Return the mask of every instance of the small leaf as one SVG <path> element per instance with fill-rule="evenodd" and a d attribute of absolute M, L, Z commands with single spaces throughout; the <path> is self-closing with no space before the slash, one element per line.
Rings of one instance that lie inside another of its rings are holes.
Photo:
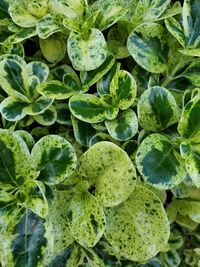
<path fill-rule="evenodd" d="M 76 166 L 76 156 L 73 148 L 71 144 L 64 138 L 59 136 L 53 135 L 47 135 L 39 140 L 35 145 L 32 150 L 31 155 L 32 160 L 36 169 L 41 172 L 38 179 L 50 185 L 58 184 L 64 181 L 67 176 L 71 175 L 74 170 Z"/>
<path fill-rule="evenodd" d="M 25 142 L 29 149 L 30 151 L 35 144 L 35 141 L 31 134 L 28 132 L 24 130 L 18 130 L 14 132 L 21 137 Z"/>
<path fill-rule="evenodd" d="M 159 131 L 164 129 L 177 122 L 179 118 L 179 109 L 173 96 L 169 91 L 162 87 L 156 86 L 154 86 L 144 92 L 141 96 L 139 100 L 137 109 L 138 111 L 139 122 L 142 128 L 148 131 Z"/>
<path fill-rule="evenodd" d="M 105 217 L 103 209 L 99 204 L 95 197 L 88 192 L 85 192 L 77 194 L 73 198 L 70 204 L 69 208 L 67 212 L 71 230 L 74 237 L 81 245 L 89 247 L 93 247 L 99 240 L 102 236 L 104 232 L 105 228 Z"/>
<path fill-rule="evenodd" d="M 137 152 L 136 157 L 136 162 L 137 168 L 140 173 L 146 182 L 150 183 L 153 186 L 159 189 L 164 190 L 172 188 L 177 185 L 186 178 L 186 173 L 184 165 L 180 155 L 176 152 L 168 138 L 160 134 L 151 134 L 143 140 Z"/>
<path fill-rule="evenodd" d="M 90 33 L 89 34 L 88 39 L 84 40 L 80 33 L 71 32 L 69 37 L 68 38 L 67 49 L 68 47 L 68 53 L 69 57 L 73 64 L 74 68 L 80 71 L 88 71 L 96 69 L 105 61 L 107 53 L 107 49 L 106 42 L 103 35 L 98 29 L 92 28 Z"/>
<path fill-rule="evenodd" d="M 70 110 L 75 117 L 85 122 L 91 123 L 95 123 L 102 122 L 105 118 L 105 113 L 106 109 L 105 108 L 98 97 L 94 95 L 86 94 L 81 94 L 79 95 L 75 95 L 70 98 L 69 105 Z"/>
<path fill-rule="evenodd" d="M 30 27 L 32 28 L 25 28 L 24 30 L 24 28 L 18 32 L 8 37 L 9 42 L 13 44 L 19 43 L 36 35 L 37 35 L 35 27 Z"/>
<path fill-rule="evenodd" d="M 26 69 L 28 72 L 29 76 L 36 76 L 39 80 L 41 82 L 47 81 L 46 80 L 49 74 L 49 69 L 47 65 L 41 62 L 37 61 L 33 61 L 29 63 L 28 63 L 26 67 Z"/>
<path fill-rule="evenodd" d="M 71 116 L 71 119 L 73 127 L 74 134 L 76 141 L 80 144 L 84 146 L 88 146 L 90 140 L 96 133 L 95 129 L 89 124 L 84 122 L 77 119 L 73 116 Z"/>
<path fill-rule="evenodd" d="M 119 70 L 115 75 L 111 83 L 110 90 L 111 95 L 116 103 L 120 109 L 124 110 L 130 107 L 134 102 L 136 96 L 137 88 L 135 80 L 130 73 L 124 70 Z"/>
<path fill-rule="evenodd" d="M 73 95 L 78 93 L 80 91 L 76 91 L 71 87 L 57 80 L 53 80 L 49 81 L 39 84 L 37 87 L 38 92 L 44 96 L 50 98 L 62 100 L 60 99 L 66 99 Z"/>
<path fill-rule="evenodd" d="M 53 99 L 45 97 L 46 96 L 41 96 L 32 103 L 24 108 L 24 112 L 25 110 L 26 114 L 31 115 L 35 115 L 43 113 L 53 102 Z"/>
<path fill-rule="evenodd" d="M 145 261 L 155 256 L 166 244 L 169 238 L 170 228 L 166 213 L 158 197 L 151 191 L 144 187 L 138 186 L 136 188 L 129 198 L 117 207 L 113 207 L 105 210 L 106 220 L 106 226 L 105 237 L 119 253 L 119 254 L 128 259 L 134 261 Z"/>
<path fill-rule="evenodd" d="M 4 99 L 0 104 L 0 111 L 3 117 L 4 118 L 9 121 L 17 121 L 22 119 L 26 116 L 25 107 L 29 104 L 20 101 L 15 98 L 11 96 Z"/>
<path fill-rule="evenodd" d="M 160 25 L 156 23 L 144 23 L 135 28 L 132 32 L 128 38 L 127 45 L 128 50 L 131 55 L 138 64 L 143 68 L 150 72 L 157 73 L 161 73 L 165 71 L 167 67 L 166 63 L 167 51 L 166 44 L 165 29 Z"/>
<path fill-rule="evenodd" d="M 105 123 L 107 129 L 110 135 L 115 139 L 121 141 L 125 141 L 132 138 L 134 136 L 135 136 L 138 130 L 138 122 L 137 117 L 134 111 L 130 109 L 128 109 L 118 114 L 120 115 L 118 115 L 116 119 L 110 120 L 106 120 Z"/>
<path fill-rule="evenodd" d="M 97 200 L 105 206 L 114 206 L 125 200 L 133 191 L 135 187 L 136 181 L 136 173 L 135 168 L 133 164 L 126 153 L 120 148 L 116 145 L 110 142 L 103 141 L 97 143 L 91 147 L 81 157 L 79 163 L 79 168 L 78 170 L 82 176 L 90 181 L 95 187 L 94 193 Z"/>
<path fill-rule="evenodd" d="M 57 116 L 56 108 L 52 105 L 48 108 L 42 113 L 34 116 L 34 118 L 38 123 L 42 125 L 47 126 L 54 124 L 56 122 Z"/>

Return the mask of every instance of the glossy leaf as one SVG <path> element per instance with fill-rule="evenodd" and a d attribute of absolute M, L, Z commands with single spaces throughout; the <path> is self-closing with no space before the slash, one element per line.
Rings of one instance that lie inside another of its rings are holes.
<path fill-rule="evenodd" d="M 11 96 L 4 99 L 0 104 L 0 111 L 2 115 L 6 120 L 11 121 L 17 121 L 23 119 L 26 115 L 25 108 L 28 104 L 21 101 Z"/>
<path fill-rule="evenodd" d="M 146 130 L 153 131 L 157 131 L 162 130 L 177 122 L 179 118 L 179 109 L 173 96 L 169 91 L 162 87 L 155 86 L 145 91 L 141 96 L 138 103 L 138 108 L 137 106 L 138 112 L 139 122 L 142 128 Z"/>
<path fill-rule="evenodd" d="M 136 181 L 136 173 L 135 168 L 133 164 L 126 153 L 120 148 L 116 145 L 110 142 L 102 141 L 104 142 L 99 142 L 94 145 L 87 151 L 81 156 L 79 163 L 79 169 L 80 174 L 91 182 L 95 187 L 95 196 L 97 200 L 105 206 L 114 206 L 125 200 L 133 191 L 135 187 Z M 116 196 L 116 189 L 118 193 Z"/>
<path fill-rule="evenodd" d="M 167 189 L 172 188 L 177 185 L 186 178 L 186 173 L 184 163 L 181 158 L 179 154 L 174 149 L 172 144 L 168 138 L 160 134 L 151 134 L 143 140 L 137 152 L 136 157 L 136 162 L 137 168 L 140 173 L 146 182 L 150 183 L 150 184 L 159 189 Z"/>
<path fill-rule="evenodd" d="M 45 97 L 46 96 L 41 96 L 32 103 L 24 108 L 24 112 L 25 110 L 26 114 L 31 115 L 35 115 L 43 113 L 53 102 L 53 99 Z"/>
<path fill-rule="evenodd" d="M 121 141 L 125 141 L 132 138 L 134 136 L 135 136 L 138 130 L 138 122 L 137 117 L 134 111 L 130 109 L 128 109 L 118 114 L 117 118 L 116 118 L 112 120 L 106 120 L 105 123 L 107 129 L 110 135 L 115 139 Z"/>
<path fill-rule="evenodd" d="M 57 118 L 57 113 L 55 107 L 52 105 L 48 108 L 42 113 L 34 116 L 34 118 L 38 123 L 42 125 L 47 126 L 51 125 L 55 123 Z"/>
<path fill-rule="evenodd" d="M 106 42 L 102 33 L 97 29 L 93 28 L 89 34 L 88 38 L 86 38 L 86 40 L 82 38 L 81 34 L 73 32 L 71 32 L 69 37 L 67 46 L 68 50 L 68 54 L 70 59 L 71 60 L 74 67 L 76 69 L 80 71 L 88 71 L 93 70 L 97 68 L 105 61 L 107 53 Z"/>
<path fill-rule="evenodd" d="M 110 208 L 105 211 L 107 225 L 106 226 L 105 237 L 118 252 L 123 256 L 133 261 L 144 261 L 155 256 L 164 246 L 167 242 L 169 238 L 170 229 L 168 220 L 162 205 L 158 197 L 151 191 L 143 187 L 137 186 L 134 191 L 128 199 L 117 207 Z"/>
<path fill-rule="evenodd" d="M 72 200 L 69 207 L 68 212 L 68 218 L 70 225 L 71 230 L 74 237 L 78 242 L 84 246 L 92 247 L 97 243 L 102 236 L 104 232 L 105 228 L 105 217 L 103 209 L 93 195 L 87 192 L 85 192 L 76 195 Z"/>
<path fill-rule="evenodd" d="M 70 110 L 73 115 L 77 118 L 85 122 L 92 123 L 97 123 L 103 121 L 105 118 L 105 113 L 106 109 L 105 108 L 98 97 L 94 95 L 86 94 L 81 94 L 79 95 L 74 95 L 74 96 L 70 98 L 69 105 Z"/>
<path fill-rule="evenodd" d="M 150 72 L 157 73 L 161 73 L 165 71 L 167 67 L 166 62 L 167 51 L 166 46 L 166 42 L 164 36 L 166 35 L 165 30 L 162 26 L 156 23 L 146 23 L 140 25 L 132 31 L 128 39 L 127 43 L 127 47 L 129 52 L 136 62 L 143 68 Z"/>
<path fill-rule="evenodd" d="M 136 96 L 137 88 L 135 80 L 131 75 L 131 74 L 126 71 L 122 70 L 119 70 L 115 75 L 111 83 L 110 90 L 110 92 L 116 103 L 120 109 L 124 110 L 130 107 L 134 102 Z"/>
<path fill-rule="evenodd" d="M 42 138 L 36 143 L 32 150 L 31 155 L 32 160 L 36 169 L 41 172 L 38 179 L 48 184 L 51 185 L 57 184 L 64 181 L 67 176 L 71 175 L 74 170 L 76 166 L 76 155 L 72 146 L 66 139 L 55 135 L 50 135 Z"/>

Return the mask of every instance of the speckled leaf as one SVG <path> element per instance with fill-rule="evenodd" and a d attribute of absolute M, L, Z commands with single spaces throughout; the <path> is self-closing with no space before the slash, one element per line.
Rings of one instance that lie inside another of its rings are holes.
<path fill-rule="evenodd" d="M 13 97 L 6 97 L 0 104 L 0 110 L 2 117 L 9 121 L 17 121 L 22 119 L 26 116 L 25 107 L 29 104 L 20 101 Z"/>
<path fill-rule="evenodd" d="M 48 108 L 42 113 L 34 116 L 34 118 L 38 123 L 42 125 L 47 126 L 51 125 L 55 123 L 57 118 L 57 114 L 55 106 L 52 105 Z"/>
<path fill-rule="evenodd" d="M 159 189 L 165 190 L 173 187 L 179 184 L 186 177 L 186 173 L 184 163 L 179 154 L 174 150 L 173 146 L 168 138 L 160 134 L 151 134 L 143 140 L 137 152 L 136 157 L 136 162 L 137 168 L 140 173 L 146 182 L 150 183 L 153 186 Z"/>
<path fill-rule="evenodd" d="M 43 17 L 37 24 L 36 26 L 36 30 L 38 35 L 41 39 L 45 39 L 49 37 L 51 35 L 55 33 L 63 30 L 64 28 L 63 24 L 62 24 L 64 17 L 63 15 L 54 13 L 55 14 L 48 14 Z"/>
<path fill-rule="evenodd" d="M 139 122 L 142 128 L 149 131 L 159 131 L 164 129 L 177 122 L 179 118 L 179 109 L 173 96 L 169 91 L 162 87 L 156 86 L 147 90 L 141 95 L 139 100 L 138 103 L 138 108 L 137 106 Z"/>
<path fill-rule="evenodd" d="M 112 120 L 106 120 L 105 123 L 107 129 L 110 135 L 115 139 L 121 141 L 125 141 L 132 138 L 134 136 L 135 136 L 138 130 L 138 122 L 137 117 L 134 111 L 130 109 L 128 109 L 118 114 L 117 118 L 116 118 Z"/>
<path fill-rule="evenodd" d="M 115 75 L 111 83 L 110 88 L 110 92 L 115 102 L 118 106 L 120 109 L 124 110 L 130 107 L 134 102 L 136 96 L 137 88 L 135 80 L 132 75 L 128 72 L 124 70 L 119 70 Z"/>
<path fill-rule="evenodd" d="M 76 75 L 76 73 L 73 68 L 65 64 L 66 65 L 60 65 L 52 69 L 51 70 L 50 74 L 53 80 L 57 80 L 61 82 L 64 82 L 64 78 L 66 74 L 69 75 L 67 74 L 72 74 Z"/>
<path fill-rule="evenodd" d="M 185 216 L 187 216 L 194 221 L 198 223 L 200 223 L 200 203 L 199 201 L 195 201 L 181 200 L 175 199 L 173 203 L 174 204 L 176 208 L 179 213 Z"/>
<path fill-rule="evenodd" d="M 37 78 L 38 78 L 40 82 L 42 82 L 46 81 L 47 78 L 49 74 L 49 69 L 47 65 L 41 62 L 37 61 L 33 61 L 29 63 L 28 63 L 26 67 L 26 71 L 28 72 L 29 76 L 37 76 Z"/>
<path fill-rule="evenodd" d="M 105 118 L 105 113 L 106 109 L 105 108 L 98 97 L 94 95 L 86 94 L 81 94 L 79 95 L 75 95 L 70 98 L 69 105 L 70 110 L 75 117 L 85 122 L 91 123 L 95 123 L 102 122 Z"/>
<path fill-rule="evenodd" d="M 73 64 L 74 68 L 80 71 L 88 71 L 96 69 L 105 61 L 107 53 L 107 49 L 106 42 L 103 35 L 98 29 L 92 28 L 90 34 L 89 33 L 88 39 L 84 40 L 81 35 L 81 34 L 73 32 L 71 32 L 69 37 L 68 38 L 67 48 L 69 57 Z"/>
<path fill-rule="evenodd" d="M 165 246 L 169 238 L 170 228 L 166 213 L 158 197 L 151 191 L 143 187 L 137 186 L 134 191 L 128 199 L 117 207 L 110 208 L 105 210 L 106 220 L 106 227 L 105 236 L 114 248 L 118 250 L 121 255 L 133 261 L 144 261 L 153 257 Z"/>
<path fill-rule="evenodd" d="M 74 135 L 77 142 L 84 146 L 88 146 L 90 140 L 96 133 L 95 129 L 89 124 L 85 122 L 81 121 L 77 119 L 73 116 L 71 116 L 71 120 L 72 122 Z"/>
<path fill-rule="evenodd" d="M 88 192 L 84 192 L 75 195 L 70 204 L 69 208 L 67 212 L 71 230 L 73 235 L 77 242 L 84 246 L 93 247 L 99 240 L 102 236 L 104 232 L 105 228 L 105 218 L 103 209 L 98 202 L 95 197 Z"/>
<path fill-rule="evenodd" d="M 18 130 L 14 132 L 21 137 L 25 142 L 29 149 L 30 151 L 35 144 L 35 141 L 31 134 L 28 132 L 24 130 Z"/>
<path fill-rule="evenodd" d="M 0 132 L 0 171 L 1 175 L 0 179 L 0 183 L 2 186 L 7 185 L 14 187 L 18 187 L 22 185 L 26 180 L 31 179 L 36 179 L 39 173 L 33 168 L 28 148 L 26 144 L 22 138 L 10 131 L 1 129 Z"/>
<path fill-rule="evenodd" d="M 39 140 L 35 145 L 32 150 L 31 155 L 32 160 L 36 169 L 36 170 L 40 171 L 39 180 L 43 181 L 47 184 L 51 185 L 58 184 L 64 181 L 74 170 L 76 166 L 76 155 L 72 146 L 65 138 L 59 136 L 53 135 L 47 135 Z"/>
<path fill-rule="evenodd" d="M 41 50 L 44 57 L 47 61 L 54 64 L 59 62 L 64 58 L 66 51 L 66 42 L 61 36 L 57 35 L 53 35 L 45 39 L 40 39 L 39 43 L 40 45 Z"/>
<path fill-rule="evenodd" d="M 184 48 L 185 45 L 185 37 L 183 32 L 182 29 L 181 25 L 179 23 L 175 18 L 171 17 L 171 18 L 165 20 L 165 24 L 168 30 L 178 41 Z"/>
<path fill-rule="evenodd" d="M 128 50 L 131 55 L 138 64 L 143 68 L 150 72 L 157 73 L 161 73 L 165 71 L 167 66 L 166 63 L 166 56 L 167 51 L 166 46 L 166 33 L 164 27 L 156 23 L 144 23 L 135 28 L 128 38 L 127 45 Z"/>
<path fill-rule="evenodd" d="M 194 98 L 189 101 L 184 108 L 178 126 L 178 131 L 183 137 L 187 139 L 195 137 L 200 135 L 200 122 L 199 118 L 200 106 L 200 94 L 197 94 Z"/>
<path fill-rule="evenodd" d="M 34 1 L 28 0 L 21 0 L 17 1 L 13 0 L 9 2 L 9 13 L 13 21 L 18 25 L 22 27 L 31 27 L 37 24 L 37 23 L 43 15 L 44 16 L 48 9 L 48 0 L 44 0 L 40 1 L 37 0 L 33 2 Z"/>
<path fill-rule="evenodd" d="M 29 102 L 28 95 L 28 91 L 27 84 L 28 76 L 23 67 L 19 62 L 14 59 L 5 59 L 0 62 L 0 72 L 1 86 L 6 93 L 11 96 L 17 97 L 17 98 L 23 100 L 21 101 Z"/>
<path fill-rule="evenodd" d="M 24 112 L 25 110 L 26 114 L 31 115 L 35 115 L 43 113 L 53 102 L 54 99 L 48 98 L 44 96 L 41 96 L 32 103 L 24 108 Z"/>
<path fill-rule="evenodd" d="M 39 84 L 37 87 L 38 92 L 44 96 L 50 98 L 62 100 L 60 99 L 66 99 L 73 95 L 78 93 L 80 91 L 75 91 L 74 88 L 72 88 L 65 84 L 57 80 L 51 80 L 53 81 L 49 81 Z"/>
<path fill-rule="evenodd" d="M 79 171 L 81 175 L 90 180 L 95 187 L 94 193 L 97 200 L 105 206 L 114 206 L 125 200 L 133 191 L 135 187 L 136 181 L 136 173 L 135 168 L 133 164 L 126 153 L 120 148 L 116 145 L 110 142 L 103 141 L 97 143 L 90 148 L 81 157 L 79 163 Z M 116 195 L 116 191 L 118 192 Z"/>
<path fill-rule="evenodd" d="M 90 71 L 83 71 L 80 73 L 80 77 L 83 85 L 83 89 L 86 88 L 86 89 L 94 84 L 104 76 L 111 68 L 115 62 L 115 59 L 113 55 L 109 54 L 108 54 L 105 60 L 101 66 L 94 70 Z"/>

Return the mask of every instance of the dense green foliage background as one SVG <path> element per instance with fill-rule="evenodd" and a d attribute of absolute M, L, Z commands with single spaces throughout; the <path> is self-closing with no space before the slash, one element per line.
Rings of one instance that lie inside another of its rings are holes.
<path fill-rule="evenodd" d="M 167 0 L 33 0 L 0 0 L 0 183 L 0 267 L 148 267 L 200 267 L 200 77 L 200 0 L 171 1 Z"/>

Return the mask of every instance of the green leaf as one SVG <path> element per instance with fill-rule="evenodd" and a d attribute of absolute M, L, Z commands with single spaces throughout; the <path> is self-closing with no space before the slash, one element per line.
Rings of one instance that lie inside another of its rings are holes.
<path fill-rule="evenodd" d="M 197 94 L 194 98 L 189 101 L 184 108 L 178 125 L 178 131 L 180 135 L 187 139 L 197 137 L 200 135 L 200 122 L 198 114 L 199 114 L 200 110 L 200 94 Z"/>
<path fill-rule="evenodd" d="M 35 115 L 43 113 L 53 102 L 53 99 L 45 97 L 46 96 L 41 96 L 32 103 L 24 108 L 24 112 L 26 112 L 26 114 L 31 115 Z"/>
<path fill-rule="evenodd" d="M 176 200 L 178 199 L 174 200 L 174 204 L 176 207 L 178 212 L 183 215 L 186 216 L 187 216 L 195 222 L 200 223 L 200 203 L 199 201 L 183 200 Z"/>
<path fill-rule="evenodd" d="M 91 123 L 95 123 L 102 122 L 105 118 L 105 113 L 106 109 L 105 108 L 98 97 L 94 95 L 86 94 L 78 94 L 71 97 L 69 103 L 69 107 L 72 114 L 77 118 L 85 122 Z"/>
<path fill-rule="evenodd" d="M 64 181 L 66 177 L 72 174 L 76 166 L 76 155 L 72 146 L 65 138 L 59 136 L 53 135 L 47 135 L 39 140 L 35 145 L 32 150 L 31 155 L 32 160 L 36 169 L 41 172 L 38 179 L 50 185 L 58 184 Z"/>
<path fill-rule="evenodd" d="M 47 65 L 41 62 L 37 61 L 33 61 L 29 63 L 28 63 L 26 67 L 26 71 L 28 72 L 29 76 L 36 76 L 39 80 L 41 82 L 45 82 L 49 74 L 49 69 Z"/>
<path fill-rule="evenodd" d="M 139 100 L 137 109 L 138 111 L 139 122 L 142 128 L 148 131 L 159 131 L 164 129 L 172 125 L 178 121 L 179 117 L 179 109 L 173 96 L 169 91 L 162 87 L 156 86 L 153 87 L 147 90 L 141 95 Z"/>
<path fill-rule="evenodd" d="M 21 0 L 17 1 L 10 1 L 9 4 L 9 8 L 8 10 L 11 17 L 14 22 L 19 26 L 28 28 L 34 26 L 35 26 L 42 16 L 44 16 L 48 9 L 48 1 L 46 0 L 39 1 L 37 0 L 33 2 L 29 0 Z"/>
<path fill-rule="evenodd" d="M 88 192 L 85 192 L 77 194 L 73 198 L 70 204 L 69 208 L 67 212 L 71 230 L 73 235 L 77 242 L 84 246 L 89 247 L 93 247 L 99 240 L 102 236 L 104 232 L 105 228 L 105 217 L 103 209 L 98 202 L 95 197 Z"/>
<path fill-rule="evenodd" d="M 49 81 L 39 84 L 37 87 L 38 92 L 44 96 L 50 98 L 62 100 L 60 99 L 66 99 L 73 95 L 78 93 L 80 91 L 75 91 L 74 88 L 70 87 L 67 85 L 57 80 L 53 80 Z"/>
<path fill-rule="evenodd" d="M 62 103 L 58 103 L 57 105 L 56 103 L 57 119 L 56 121 L 60 124 L 69 125 L 71 125 L 72 124 L 70 116 L 70 112 L 69 109 L 68 104 Z"/>
<path fill-rule="evenodd" d="M 90 140 L 96 133 L 95 129 L 89 124 L 84 122 L 77 119 L 73 116 L 71 116 L 71 119 L 73 127 L 74 134 L 76 141 L 80 144 L 84 146 L 89 146 L 89 142 Z"/>
<path fill-rule="evenodd" d="M 21 101 L 11 96 L 4 99 L 0 104 L 0 110 L 2 117 L 9 121 L 17 121 L 23 119 L 26 115 L 25 108 L 28 104 Z"/>
<path fill-rule="evenodd" d="M 165 24 L 168 30 L 178 41 L 184 48 L 185 45 L 185 37 L 183 32 L 182 29 L 181 25 L 179 23 L 175 18 L 171 17 L 171 18 L 165 20 Z"/>
<path fill-rule="evenodd" d="M 6 39 L 9 40 L 10 43 L 14 44 L 22 42 L 22 41 L 30 38 L 36 35 L 37 35 L 35 27 L 30 27 L 32 28 L 27 28 L 23 29 L 16 33 L 8 37 L 10 38 Z"/>
<path fill-rule="evenodd" d="M 113 206 L 117 205 L 126 199 L 133 191 L 135 187 L 136 181 L 136 173 L 135 168 L 133 164 L 126 153 L 120 148 L 116 145 L 110 142 L 102 141 L 104 142 L 99 142 L 94 145 L 87 151 L 82 155 L 79 162 L 79 166 L 78 170 L 80 174 L 91 182 L 95 187 L 94 193 L 97 200 L 105 206 Z"/>
<path fill-rule="evenodd" d="M 119 145 L 119 142 L 118 142 L 112 138 L 109 134 L 103 133 L 99 133 L 95 134 L 90 140 L 89 143 L 89 147 L 90 147 L 95 144 L 102 141 L 108 141 L 113 143 Z"/>
<path fill-rule="evenodd" d="M 118 114 L 120 115 L 118 115 L 116 119 L 110 120 L 106 120 L 105 123 L 107 129 L 109 133 L 115 140 L 124 141 L 125 141 L 132 138 L 134 136 L 135 136 L 138 130 L 138 122 L 137 117 L 134 111 L 130 109 L 128 109 Z"/>
<path fill-rule="evenodd" d="M 102 64 L 101 66 L 94 70 L 90 71 L 82 71 L 80 75 L 83 86 L 83 88 L 86 88 L 90 87 L 103 77 L 111 68 L 115 62 L 115 59 L 113 55 L 109 54 L 108 54 L 105 60 Z"/>
<path fill-rule="evenodd" d="M 14 187 L 18 187 L 22 185 L 26 180 L 31 179 L 36 179 L 39 173 L 33 168 L 31 160 L 29 151 L 27 146 L 23 139 L 16 134 L 8 130 L 0 129 L 0 148 L 1 152 L 0 157 L 0 171 L 1 175 L 0 179 L 0 183 L 2 186 L 6 185 Z"/>
<path fill-rule="evenodd" d="M 18 130 L 14 132 L 21 137 L 25 142 L 29 149 L 30 151 L 35 144 L 35 141 L 31 134 L 28 132 L 24 130 Z"/>
<path fill-rule="evenodd" d="M 154 23 L 144 23 L 135 28 L 132 32 L 128 38 L 127 45 L 128 50 L 131 55 L 138 64 L 139 65 L 150 72 L 157 73 L 161 73 L 165 71 L 167 67 L 166 62 L 167 53 L 166 44 L 166 33 L 164 28 L 160 24 Z"/>
<path fill-rule="evenodd" d="M 14 265 L 12 266 L 18 267 L 16 266 L 25 267 L 34 267 L 39 265 L 37 264 L 41 264 L 43 256 L 43 250 L 46 246 L 47 240 L 45 236 L 44 220 L 39 217 L 29 210 L 27 210 L 23 218 L 15 228 L 14 233 L 16 235 L 12 243 L 12 253 L 14 260 Z"/>
<path fill-rule="evenodd" d="M 115 102 L 118 106 L 120 109 L 124 110 L 130 107 L 134 102 L 136 96 L 137 88 L 135 80 L 130 73 L 124 70 L 119 70 L 115 75 L 111 83 L 110 90 L 111 95 Z"/>
<path fill-rule="evenodd" d="M 109 94 L 110 92 L 110 85 L 113 78 L 116 72 L 119 71 L 120 67 L 120 63 L 115 63 L 111 68 L 101 79 L 97 81 L 97 91 L 99 95 Z"/>
<path fill-rule="evenodd" d="M 62 23 L 64 18 L 64 16 L 60 14 L 55 14 L 55 13 L 53 14 L 48 14 L 46 15 L 38 22 L 36 26 L 36 30 L 38 35 L 41 39 L 45 39 L 49 37 L 53 34 L 57 32 L 63 31 L 64 27 Z"/>
<path fill-rule="evenodd" d="M 5 59 L 0 62 L 0 72 L 1 86 L 5 92 L 9 95 L 17 98 L 20 99 L 25 102 L 29 102 L 28 96 L 29 98 L 27 84 L 28 76 L 26 72 L 24 71 L 23 67 L 19 62 L 14 59 Z"/>
<path fill-rule="evenodd" d="M 69 57 L 73 64 L 74 68 L 80 71 L 90 71 L 96 69 L 105 61 L 107 53 L 107 49 L 106 42 L 103 35 L 98 29 L 92 28 L 90 33 L 89 34 L 88 38 L 84 39 L 83 38 L 80 33 L 71 32 L 69 37 L 68 38 L 67 48 Z"/>
<path fill-rule="evenodd" d="M 165 246 L 169 238 L 170 229 L 168 219 L 161 202 L 157 196 L 151 191 L 143 187 L 137 186 L 136 188 L 129 198 L 117 207 L 110 208 L 105 210 L 106 220 L 106 226 L 105 237 L 118 252 L 120 255 L 133 261 L 144 261 L 153 257 Z"/>
<path fill-rule="evenodd" d="M 56 122 L 57 116 L 56 108 L 52 105 L 48 108 L 42 113 L 34 116 L 34 118 L 38 123 L 42 125 L 47 126 L 54 124 Z"/>
<path fill-rule="evenodd" d="M 186 173 L 184 165 L 180 155 L 176 152 L 173 146 L 168 138 L 160 134 L 151 134 L 143 140 L 137 152 L 136 157 L 136 162 L 137 168 L 140 173 L 146 182 L 159 189 L 164 190 L 172 188 L 177 185 L 186 178 Z"/>
<path fill-rule="evenodd" d="M 54 64 L 59 62 L 64 58 L 66 51 L 67 48 L 66 47 L 65 41 L 62 37 L 57 34 L 56 36 L 55 34 L 45 39 L 40 39 L 39 43 L 40 45 L 41 50 L 44 57 L 47 61 Z"/>

